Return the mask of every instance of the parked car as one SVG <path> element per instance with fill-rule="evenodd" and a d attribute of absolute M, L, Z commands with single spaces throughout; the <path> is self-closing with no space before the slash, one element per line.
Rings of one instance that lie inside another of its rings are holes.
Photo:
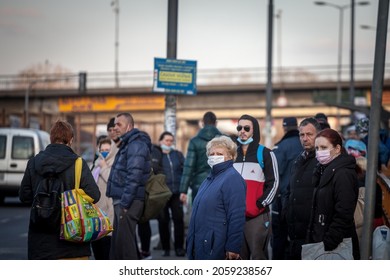
<path fill-rule="evenodd" d="M 0 128 L 0 204 L 3 203 L 6 196 L 17 196 L 28 160 L 46 148 L 46 147 L 50 142 L 50 135 L 45 131 L 33 129 L 13 128 Z"/>

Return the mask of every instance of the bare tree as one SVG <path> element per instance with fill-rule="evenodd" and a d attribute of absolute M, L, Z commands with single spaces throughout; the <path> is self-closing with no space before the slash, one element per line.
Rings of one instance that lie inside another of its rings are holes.
<path fill-rule="evenodd" d="M 35 88 L 48 89 L 52 89 L 67 88 L 74 87 L 76 83 L 75 79 L 76 75 L 66 68 L 62 66 L 50 64 L 47 60 L 45 63 L 39 63 L 28 67 L 20 72 L 15 82 L 15 88 L 25 88 L 33 83 Z"/>

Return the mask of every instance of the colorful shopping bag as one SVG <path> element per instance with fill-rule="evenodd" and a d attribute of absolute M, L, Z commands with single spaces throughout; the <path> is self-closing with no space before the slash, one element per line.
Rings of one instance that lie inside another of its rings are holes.
<path fill-rule="evenodd" d="M 81 158 L 77 158 L 75 166 L 75 188 L 63 192 L 61 198 L 62 209 L 60 238 L 68 241 L 79 242 L 87 242 L 97 240 L 109 234 L 113 230 L 111 222 L 106 213 L 93 203 L 93 199 L 89 196 L 83 190 L 79 188 L 81 175 L 82 163 Z"/>

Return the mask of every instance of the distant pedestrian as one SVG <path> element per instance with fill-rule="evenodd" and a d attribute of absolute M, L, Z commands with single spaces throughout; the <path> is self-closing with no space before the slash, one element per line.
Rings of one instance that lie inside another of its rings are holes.
<path fill-rule="evenodd" d="M 171 230 L 171 220 L 173 221 L 174 229 L 174 244 L 176 256 L 181 257 L 185 256 L 184 243 L 184 220 L 183 205 L 180 199 L 180 193 L 179 191 L 181 178 L 183 171 L 183 167 L 185 158 L 181 152 L 173 148 L 174 140 L 174 135 L 166 130 L 160 135 L 159 140 L 161 155 L 163 172 L 166 176 L 166 183 L 172 192 L 172 196 L 161 213 L 158 218 L 160 239 L 162 246 L 164 257 L 170 256 Z"/>
<path fill-rule="evenodd" d="M 221 135 L 220 131 L 216 128 L 217 118 L 213 112 L 206 112 L 202 118 L 203 127 L 195 137 L 191 138 L 187 150 L 183 173 L 180 186 L 180 200 L 185 204 L 187 200 L 187 193 L 190 187 L 192 191 L 192 201 L 193 201 L 203 180 L 205 179 L 210 171 L 210 168 L 207 163 L 206 147 L 207 143 L 217 135 Z"/>
<path fill-rule="evenodd" d="M 328 117 L 323 113 L 317 113 L 314 118 L 315 118 L 320 125 L 321 129 L 321 130 L 326 128 L 330 128 L 330 126 L 328 122 Z"/>
<path fill-rule="evenodd" d="M 108 216 L 112 224 L 114 220 L 114 211 L 112 198 L 106 196 L 107 183 L 111 169 L 113 163 L 116 155 L 111 153 L 111 148 L 113 143 L 110 138 L 105 138 L 100 141 L 98 146 L 99 150 L 99 157 L 96 163 L 96 167 L 93 171 L 94 178 L 98 185 L 99 189 L 101 193 L 101 198 L 97 204 Z M 102 238 L 91 243 L 95 260 L 108 260 L 111 244 L 111 240 L 112 232 L 110 234 Z"/>
<path fill-rule="evenodd" d="M 287 209 L 288 197 L 288 187 L 290 179 L 292 164 L 303 149 L 300 142 L 297 121 L 296 117 L 288 117 L 283 119 L 283 129 L 285 133 L 281 140 L 275 144 L 273 151 L 277 160 L 279 173 L 279 186 L 278 193 L 272 205 L 272 220 L 272 259 L 277 260 L 281 260 L 286 259 L 287 255 L 286 254 L 288 250 L 288 229 L 284 211 Z"/>

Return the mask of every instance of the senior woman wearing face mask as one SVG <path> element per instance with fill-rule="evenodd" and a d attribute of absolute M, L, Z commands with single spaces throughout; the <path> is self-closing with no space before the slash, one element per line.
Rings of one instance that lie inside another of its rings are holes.
<path fill-rule="evenodd" d="M 347 251 L 349 256 L 354 259 L 360 258 L 358 241 L 354 223 L 354 213 L 358 196 L 358 183 L 357 174 L 358 168 L 354 157 L 347 154 L 342 145 L 342 140 L 338 132 L 332 129 L 324 129 L 317 134 L 315 141 L 316 157 L 319 162 L 313 176 L 313 186 L 315 187 L 313 197 L 313 204 L 308 234 L 308 243 L 318 243 L 322 242 L 324 251 L 321 256 L 335 253 L 334 249 L 343 250 L 345 242 L 352 244 Z M 305 257 L 304 244 L 302 254 L 303 260 Z"/>
<path fill-rule="evenodd" d="M 205 260 L 239 259 L 243 240 L 243 235 L 245 220 L 245 206 L 246 184 L 241 175 L 234 169 L 233 165 L 236 155 L 237 146 L 228 136 L 221 136 L 213 139 L 207 144 L 207 148 L 208 163 L 211 167 L 211 171 L 208 176 L 201 185 L 198 193 L 193 203 L 193 207 L 187 235 L 187 247 L 186 245 L 188 259 Z"/>

